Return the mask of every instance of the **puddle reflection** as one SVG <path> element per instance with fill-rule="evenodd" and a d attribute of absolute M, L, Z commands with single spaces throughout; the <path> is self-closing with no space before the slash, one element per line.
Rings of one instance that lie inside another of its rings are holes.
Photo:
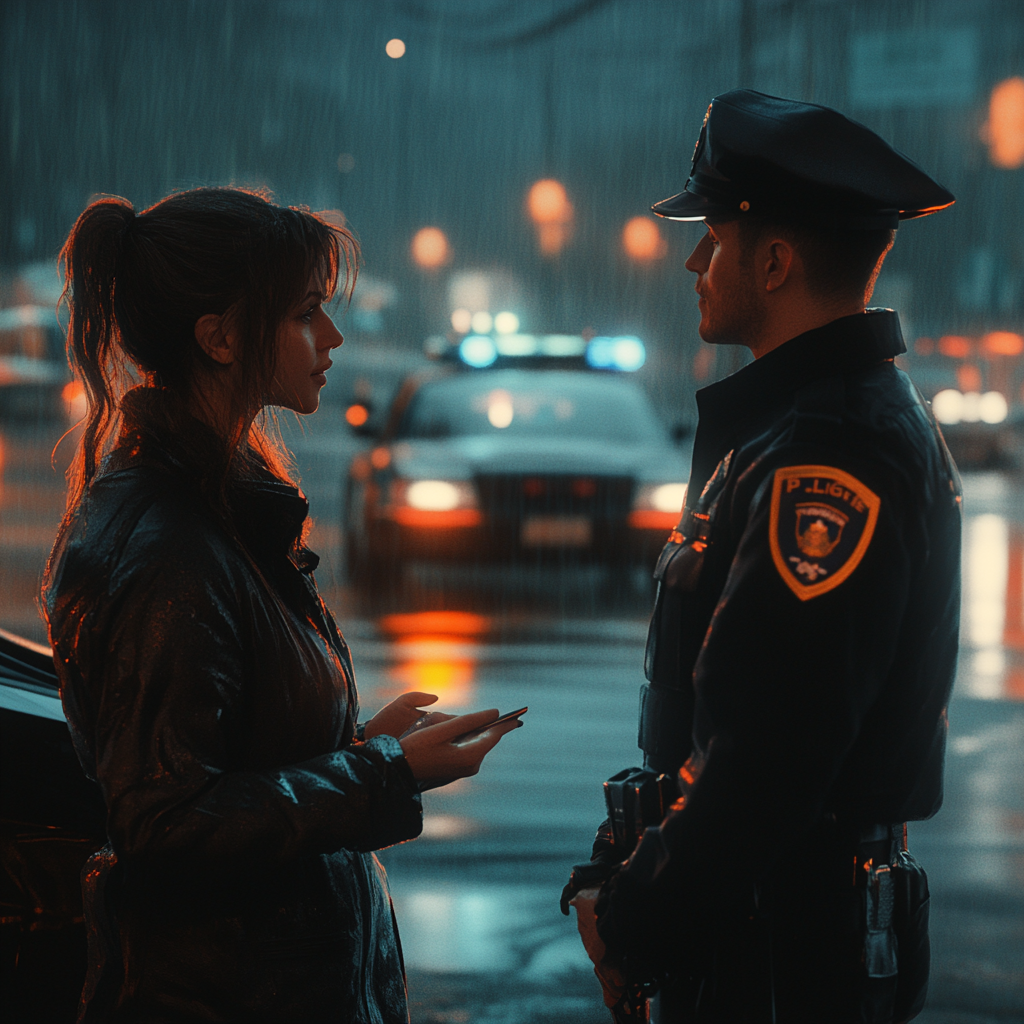
<path fill-rule="evenodd" d="M 962 646 L 958 690 L 961 695 L 985 699 L 1024 700 L 1024 526 L 1005 515 L 993 512 L 983 512 L 966 517 L 964 535 Z M 969 486 L 966 506 L 971 507 Z M 1004 495 L 987 495 L 996 499 Z"/>
<path fill-rule="evenodd" d="M 490 632 L 492 623 L 489 617 L 463 611 L 450 610 L 416 612 L 384 615 L 377 622 L 378 630 L 393 642 L 395 663 L 387 673 L 387 686 L 391 697 L 409 690 L 429 692 L 438 695 L 437 707 L 442 710 L 461 710 L 471 706 L 475 697 L 475 670 L 478 658 L 479 640 Z"/>

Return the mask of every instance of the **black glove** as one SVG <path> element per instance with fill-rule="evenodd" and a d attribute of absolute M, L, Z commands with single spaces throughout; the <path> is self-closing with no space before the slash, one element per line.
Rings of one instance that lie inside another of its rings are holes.
<path fill-rule="evenodd" d="M 580 890 L 601 885 L 619 868 L 620 858 L 612 843 L 610 823 L 606 820 L 598 827 L 592 851 L 592 858 L 590 862 L 573 866 L 569 881 L 563 889 L 560 901 L 561 912 L 569 917 L 569 902 Z"/>

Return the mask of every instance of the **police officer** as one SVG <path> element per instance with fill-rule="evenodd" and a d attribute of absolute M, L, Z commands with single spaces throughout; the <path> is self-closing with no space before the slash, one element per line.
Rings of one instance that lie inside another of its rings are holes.
<path fill-rule="evenodd" d="M 620 1019 L 635 1019 L 647 993 L 660 988 L 659 1021 L 881 1022 L 910 1019 L 922 1006 L 927 976 L 927 882 L 905 847 L 905 821 L 931 817 L 940 808 L 947 707 L 957 654 L 961 512 L 958 476 L 928 405 L 893 361 L 906 348 L 895 311 L 865 308 L 899 223 L 952 205 L 953 196 L 869 129 L 825 107 L 738 90 L 714 98 L 705 117 L 684 191 L 652 207 L 663 218 L 705 222 L 707 230 L 685 264 L 695 274 L 704 342 L 747 345 L 755 362 L 697 393 L 699 416 L 686 506 L 657 563 L 658 595 L 647 646 L 638 731 L 646 772 L 678 777 L 681 796 L 634 848 L 599 829 L 592 862 L 575 869 L 562 901 L 573 899 L 585 944 Z"/>

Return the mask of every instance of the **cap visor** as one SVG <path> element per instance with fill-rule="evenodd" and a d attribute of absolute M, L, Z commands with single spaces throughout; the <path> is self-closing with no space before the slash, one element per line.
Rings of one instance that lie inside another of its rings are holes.
<path fill-rule="evenodd" d="M 655 204 L 650 208 L 654 214 L 664 218 L 679 221 L 701 221 L 708 217 L 724 216 L 733 217 L 737 216 L 737 212 L 691 192 L 685 191 Z"/>

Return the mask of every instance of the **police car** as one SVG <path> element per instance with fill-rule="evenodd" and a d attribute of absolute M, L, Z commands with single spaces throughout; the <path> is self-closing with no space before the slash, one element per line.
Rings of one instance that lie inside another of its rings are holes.
<path fill-rule="evenodd" d="M 440 353 L 436 368 L 410 377 L 397 393 L 375 445 L 352 459 L 346 488 L 345 531 L 349 578 L 371 588 L 393 579 L 398 567 L 412 561 L 459 563 L 514 562 L 600 562 L 616 568 L 651 563 L 678 519 L 685 495 L 688 461 L 630 374 L 644 363 L 645 351 L 638 338 L 515 335 L 470 335 Z M 365 420 L 365 412 L 349 410 L 349 423 Z"/>

